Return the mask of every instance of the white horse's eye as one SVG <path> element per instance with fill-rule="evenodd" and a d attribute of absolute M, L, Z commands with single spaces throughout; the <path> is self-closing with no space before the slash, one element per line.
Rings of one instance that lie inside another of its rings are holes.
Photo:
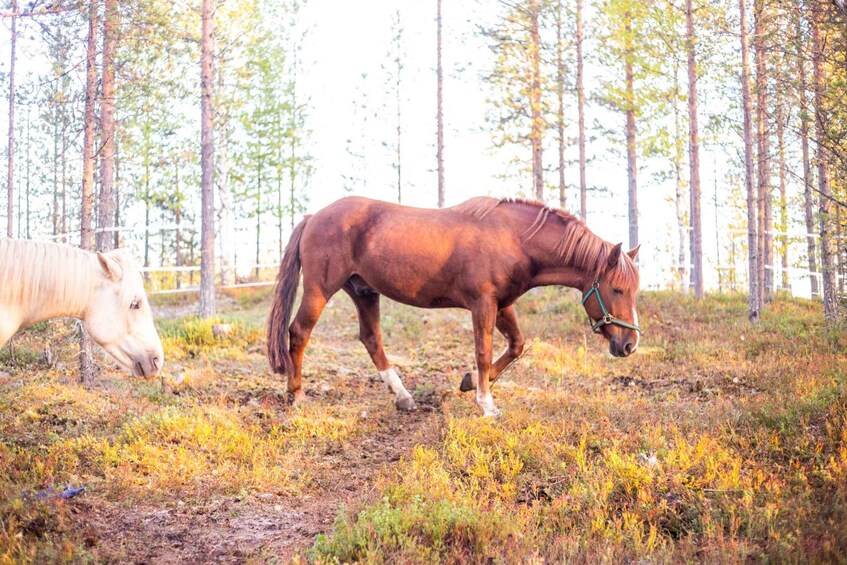
<path fill-rule="evenodd" d="M 131 303 L 130 305 L 130 309 L 138 309 L 140 308 L 140 304 L 138 298 L 134 298 Z"/>

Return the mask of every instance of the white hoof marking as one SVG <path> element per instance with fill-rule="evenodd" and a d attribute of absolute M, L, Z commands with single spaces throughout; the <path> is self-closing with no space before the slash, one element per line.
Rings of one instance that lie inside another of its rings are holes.
<path fill-rule="evenodd" d="M 395 395 L 395 404 L 398 405 L 408 406 L 412 396 L 404 386 L 400 378 L 395 369 L 392 367 L 384 371 L 379 371 L 379 374 L 382 380 L 386 385 Z M 410 405 L 414 406 L 413 400 Z"/>

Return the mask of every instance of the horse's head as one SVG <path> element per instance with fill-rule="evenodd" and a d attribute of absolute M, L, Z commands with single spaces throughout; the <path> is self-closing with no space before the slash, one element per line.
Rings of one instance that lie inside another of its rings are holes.
<path fill-rule="evenodd" d="M 145 377 L 154 375 L 161 370 L 164 360 L 162 346 L 153 322 L 152 312 L 145 293 L 141 274 L 131 256 L 123 250 L 97 254 L 103 277 L 97 285 L 85 316 L 85 326 L 92 338 L 135 376 Z"/>
<path fill-rule="evenodd" d="M 617 244 L 610 252 L 607 260 L 593 280 L 588 282 L 588 287 L 584 289 L 583 305 L 592 322 L 592 329 L 609 340 L 611 354 L 618 357 L 626 357 L 638 348 L 640 330 L 638 326 L 638 318 L 636 310 L 636 299 L 639 283 L 638 271 L 633 261 L 637 255 L 640 246 L 625 253 L 622 252 L 622 244 Z"/>

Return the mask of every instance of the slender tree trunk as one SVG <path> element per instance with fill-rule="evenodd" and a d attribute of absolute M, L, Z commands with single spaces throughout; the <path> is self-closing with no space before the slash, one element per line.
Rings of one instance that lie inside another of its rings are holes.
<path fill-rule="evenodd" d="M 626 88 L 626 137 L 627 159 L 629 231 L 629 248 L 637 247 L 639 239 L 638 232 L 637 181 L 636 126 L 636 116 L 634 87 L 633 48 L 631 44 L 632 28 L 631 14 L 627 11 L 624 15 L 625 21 L 625 66 Z"/>
<path fill-rule="evenodd" d="M 67 194 L 67 172 L 68 130 L 68 119 L 67 114 L 64 110 L 62 113 L 62 143 L 61 168 L 62 172 L 61 189 L 61 230 L 62 236 L 61 240 L 64 244 L 69 242 L 68 233 Z"/>
<path fill-rule="evenodd" d="M 557 65 L 556 90 L 558 102 L 556 121 L 558 142 L 558 173 L 559 205 L 562 210 L 566 209 L 565 159 L 565 125 L 564 102 L 565 80 L 564 47 L 562 32 L 562 15 L 563 9 L 562 0 L 557 0 L 555 24 L 556 28 L 556 47 Z"/>
<path fill-rule="evenodd" d="M 175 262 L 177 267 L 183 266 L 182 255 L 182 235 L 181 231 L 182 209 L 182 205 L 180 191 L 179 164 L 177 161 L 175 171 L 175 197 L 174 208 L 175 236 L 174 248 L 175 250 Z M 181 288 L 182 276 L 182 272 L 176 271 L 176 288 Z"/>
<path fill-rule="evenodd" d="M 541 73 L 540 69 L 541 49 L 541 42 L 539 28 L 540 0 L 531 0 L 529 5 L 531 42 L 528 55 L 530 59 L 531 84 L 530 99 L 531 126 L 530 139 L 532 150 L 532 169 L 534 196 L 539 201 L 544 201 L 543 156 L 543 132 L 544 126 L 542 110 Z"/>
<path fill-rule="evenodd" d="M 218 114 L 220 122 L 219 126 L 220 140 L 216 162 L 218 168 L 217 181 L 219 204 L 218 218 L 221 237 L 218 238 L 220 250 L 220 278 L 222 286 L 228 286 L 235 283 L 235 260 L 234 256 L 235 236 L 235 228 L 233 214 L 233 204 L 229 176 L 229 132 L 228 128 L 229 114 L 225 111 Z M 219 89 L 223 89 L 223 70 L 219 68 L 218 81 Z"/>
<path fill-rule="evenodd" d="M 587 192 L 586 167 L 585 110 L 585 104 L 583 58 L 583 41 L 582 0 L 576 0 L 576 40 L 577 62 L 577 86 L 578 120 L 579 169 L 580 183 L 580 215 L 584 220 L 587 216 Z"/>
<path fill-rule="evenodd" d="M 685 191 L 682 169 L 684 156 L 684 144 L 681 121 L 680 108 L 679 65 L 675 59 L 674 72 L 674 93 L 673 100 L 674 122 L 674 170 L 676 190 L 675 195 L 675 204 L 677 220 L 678 238 L 678 249 L 677 268 L 680 279 L 682 293 L 687 295 L 689 291 L 689 283 L 688 270 L 689 260 L 687 251 L 689 242 L 688 223 L 686 218 Z"/>
<path fill-rule="evenodd" d="M 53 99 L 54 109 L 53 146 L 53 197 L 52 220 L 52 231 L 54 236 L 60 233 L 59 230 L 59 176 L 60 162 L 59 147 L 60 115 L 55 93 Z"/>
<path fill-rule="evenodd" d="M 283 197 L 283 161 L 284 141 L 282 129 L 282 114 L 278 120 L 277 137 L 278 141 L 277 146 L 277 200 L 276 204 L 277 216 L 278 256 L 280 260 L 284 252 L 284 234 L 283 230 L 284 220 Z"/>
<path fill-rule="evenodd" d="M 151 205 L 150 178 L 150 150 L 149 127 L 145 127 L 144 164 L 144 182 L 145 188 L 144 192 L 145 214 L 144 251 L 144 268 L 150 268 L 150 253 L 151 249 L 150 242 L 150 227 Z M 145 278 L 149 279 L 149 274 L 145 271 Z"/>
<path fill-rule="evenodd" d="M 443 115 L 443 77 L 442 54 L 442 0 L 437 0 L 437 147 L 436 151 L 437 167 L 438 197 L 438 207 L 443 208 L 445 201 L 445 189 L 443 156 L 444 146 Z"/>
<path fill-rule="evenodd" d="M 87 47 L 85 102 L 84 117 L 83 164 L 81 209 L 80 242 L 82 249 L 93 250 L 95 246 L 94 235 L 92 228 L 94 196 L 94 168 L 95 106 L 97 94 L 96 52 L 98 25 L 98 1 L 90 0 L 89 9 L 89 25 Z M 80 322 L 80 364 L 81 382 L 90 383 L 95 378 L 95 367 L 92 355 L 92 346 L 90 338 Z"/>
<path fill-rule="evenodd" d="M 820 23 L 823 19 L 819 2 L 812 0 L 809 17 L 813 46 L 812 60 L 815 97 L 815 117 L 817 149 L 818 182 L 820 217 L 821 264 L 823 279 L 824 314 L 827 321 L 836 322 L 839 318 L 835 264 L 834 259 L 837 252 L 833 237 L 835 230 L 833 224 L 833 208 L 829 173 L 829 157 L 825 141 L 828 118 L 825 103 L 827 80 L 824 64 L 823 44 L 820 29 Z"/>
<path fill-rule="evenodd" d="M 785 121 L 784 102 L 782 94 L 783 77 L 781 59 L 777 57 L 777 86 L 775 94 L 776 98 L 776 115 L 780 193 L 779 204 L 779 250 L 781 258 L 781 289 L 790 291 L 790 282 L 788 270 L 789 266 L 788 253 L 788 239 L 787 235 L 788 229 L 787 182 L 786 176 L 787 174 L 785 154 L 785 140 L 784 131 Z"/>
<path fill-rule="evenodd" d="M 256 214 L 256 235 L 255 258 L 255 272 L 254 276 L 256 281 L 259 281 L 260 270 L 259 266 L 261 262 L 261 256 L 260 252 L 261 246 L 261 228 L 262 206 L 262 173 L 263 159 L 261 156 L 258 161 L 257 187 Z"/>
<path fill-rule="evenodd" d="M 800 116 L 800 137 L 802 152 L 804 195 L 804 209 L 806 232 L 807 251 L 811 294 L 813 298 L 820 295 L 817 272 L 817 249 L 815 234 L 813 186 L 813 174 L 811 164 L 809 141 L 810 136 L 809 125 L 810 108 L 807 97 L 808 88 L 805 57 L 802 48 L 803 43 L 802 16 L 797 23 L 797 47 L 798 51 L 797 68 L 799 78 Z"/>
<path fill-rule="evenodd" d="M 29 108 L 27 114 L 27 125 L 26 129 L 27 133 L 26 164 L 26 173 L 25 196 L 26 198 L 25 235 L 26 239 L 31 239 L 31 209 L 30 205 L 31 187 L 31 150 L 32 140 L 31 136 L 30 115 Z"/>
<path fill-rule="evenodd" d="M 396 86 L 396 105 L 397 111 L 396 136 L 396 151 L 397 193 L 398 203 L 402 203 L 402 154 L 401 150 L 402 132 L 402 111 L 401 88 L 401 80 L 400 76 L 401 70 L 401 66 L 399 52 L 399 46 L 398 49 L 397 69 Z"/>
<path fill-rule="evenodd" d="M 115 180 L 114 185 L 114 201 L 115 205 L 114 218 L 114 227 L 116 228 L 113 239 L 113 248 L 117 249 L 121 247 L 121 234 L 120 229 L 121 225 L 120 202 L 120 166 L 118 138 L 116 134 L 114 149 L 114 160 L 115 164 L 114 175 Z"/>
<path fill-rule="evenodd" d="M 14 181 L 14 144 L 15 92 L 15 74 L 16 54 L 17 34 L 16 30 L 17 24 L 17 17 L 12 16 L 11 21 L 11 40 L 10 55 L 9 88 L 8 133 L 7 189 L 7 237 L 14 237 L 14 226 L 15 222 L 14 209 L 14 198 L 15 194 Z M 13 0 L 12 5 L 13 13 L 17 13 L 17 0 Z"/>
<path fill-rule="evenodd" d="M 113 239 L 114 217 L 116 206 L 114 190 L 115 156 L 115 69 L 114 61 L 117 41 L 119 11 L 118 0 L 106 0 L 103 31 L 102 82 L 101 113 L 101 126 L 102 142 L 100 167 L 99 228 L 96 239 L 98 250 L 107 251 L 113 249 Z"/>
<path fill-rule="evenodd" d="M 396 111 L 396 143 L 395 147 L 396 159 L 395 165 L 396 167 L 397 199 L 398 203 L 402 203 L 402 162 L 401 158 L 402 154 L 401 150 L 402 130 L 402 112 L 401 77 L 403 65 L 402 55 L 401 51 L 402 47 L 402 30 L 400 11 L 396 9 L 394 19 L 394 29 L 395 33 L 393 38 L 395 53 L 394 65 L 395 63 L 394 88 Z"/>
<path fill-rule="evenodd" d="M 690 197 L 692 254 L 694 278 L 694 293 L 696 298 L 703 298 L 704 294 L 702 245 L 701 205 L 701 191 L 699 165 L 698 108 L 696 54 L 696 39 L 694 33 L 694 15 L 693 0 L 687 0 L 686 7 L 686 21 L 688 88 L 689 138 L 690 190 Z"/>
<path fill-rule="evenodd" d="M 754 184 L 753 150 L 752 113 L 752 101 L 750 87 L 749 37 L 748 36 L 746 0 L 739 0 L 742 56 L 742 88 L 745 167 L 745 182 L 747 198 L 748 254 L 748 279 L 749 285 L 748 308 L 748 317 L 751 322 L 758 322 L 760 313 L 759 270 L 759 256 L 756 194 Z"/>
<path fill-rule="evenodd" d="M 213 0 L 202 0 L 201 23 L 201 273 L 199 313 L 201 317 L 210 317 L 215 315 L 216 307 L 215 303 L 214 240 L 215 236 L 214 217 L 214 130 L 213 126 L 214 70 L 213 64 L 214 52 L 214 15 Z"/>
<path fill-rule="evenodd" d="M 758 240 L 760 261 L 759 266 L 760 303 L 764 303 L 772 299 L 773 289 L 773 237 L 772 210 L 770 178 L 770 154 L 768 115 L 768 82 L 766 56 L 767 26 L 765 0 L 754 0 L 754 10 L 756 75 L 757 151 L 758 179 Z"/>

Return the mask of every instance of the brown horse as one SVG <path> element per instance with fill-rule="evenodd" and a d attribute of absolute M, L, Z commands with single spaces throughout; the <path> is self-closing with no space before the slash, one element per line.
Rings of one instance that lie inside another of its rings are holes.
<path fill-rule="evenodd" d="M 312 216 L 307 216 L 295 229 L 283 255 L 268 330 L 268 350 L 271 369 L 288 377 L 288 390 L 295 402 L 304 398 L 301 386 L 303 355 L 309 336 L 329 298 L 342 289 L 351 297 L 359 314 L 360 338 L 385 383 L 395 395 L 395 405 L 402 410 L 412 410 L 416 405 L 383 351 L 379 322 L 379 296 L 422 308 L 462 307 L 471 311 L 475 341 L 477 373 L 462 380 L 462 391 L 476 386 L 476 401 L 487 417 L 498 414 L 490 392 L 490 384 L 522 353 L 524 342 L 513 303 L 530 288 L 548 285 L 562 285 L 583 290 L 585 310 L 595 322 L 593 329 L 609 340 L 611 354 L 624 358 L 637 349 L 639 334 L 635 307 L 639 278 L 634 261 L 638 248 L 622 254 L 621 247 L 602 240 L 571 214 L 536 202 L 478 197 L 446 210 L 420 209 L 350 196 L 337 201 Z M 495 326 L 507 340 L 508 348 L 492 365 L 492 342 Z M 304 289 L 299 310 L 289 326 L 302 267 Z"/>

